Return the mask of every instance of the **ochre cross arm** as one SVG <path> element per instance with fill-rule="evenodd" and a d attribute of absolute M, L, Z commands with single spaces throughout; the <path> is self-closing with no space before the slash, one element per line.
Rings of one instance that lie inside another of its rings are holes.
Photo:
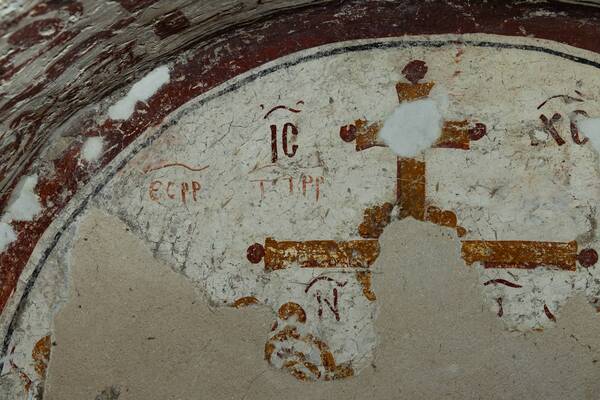
<path fill-rule="evenodd" d="M 466 264 L 470 265 L 476 262 L 482 263 L 485 268 L 512 268 L 531 269 L 543 266 L 549 266 L 570 271 L 575 271 L 577 261 L 584 267 L 590 267 L 598 261 L 598 255 L 594 249 L 583 249 L 578 254 L 578 245 L 576 241 L 564 242 L 518 241 L 463 241 L 461 253 Z"/>
<path fill-rule="evenodd" d="M 345 241 L 323 240 L 297 241 L 280 241 L 270 238 L 266 238 L 264 246 L 258 243 L 254 244 L 247 249 L 247 259 L 255 264 L 264 261 L 264 270 L 271 271 L 289 268 L 296 264 L 302 268 L 369 268 L 376 260 L 379 254 L 379 244 L 377 240 L 357 240 Z"/>
<path fill-rule="evenodd" d="M 486 126 L 481 123 L 470 124 L 466 119 L 462 121 L 446 121 L 443 125 L 441 134 L 437 141 L 432 145 L 432 148 L 447 148 L 465 150 L 469 150 L 471 141 L 475 141 L 481 139 L 486 133 Z M 384 123 L 379 121 L 370 123 L 367 120 L 359 119 L 352 124 L 340 127 L 340 137 L 346 142 L 355 142 L 356 151 L 362 151 L 374 147 L 387 147 L 386 143 L 379 139 L 378 135 Z"/>

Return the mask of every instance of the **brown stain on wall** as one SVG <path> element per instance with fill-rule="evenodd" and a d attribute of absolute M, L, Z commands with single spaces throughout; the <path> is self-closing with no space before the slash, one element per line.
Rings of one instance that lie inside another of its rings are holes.
<path fill-rule="evenodd" d="M 470 148 L 470 140 L 472 139 L 469 128 L 469 123 L 466 120 L 462 121 L 445 121 L 442 128 L 442 132 L 440 138 L 430 147 L 435 148 L 449 148 L 467 150 Z M 400 103 L 408 101 L 415 101 L 427 97 L 435 84 L 434 82 L 416 83 L 412 83 L 398 82 L 396 86 L 397 95 Z"/>
<path fill-rule="evenodd" d="M 42 381 L 45 377 L 48 364 L 50 358 L 51 348 L 51 339 L 49 335 L 42 338 L 36 342 L 32 351 L 32 358 L 34 361 L 34 369 Z"/>
<path fill-rule="evenodd" d="M 393 205 L 387 202 L 379 206 L 375 206 L 365 209 L 363 215 L 363 222 L 359 225 L 358 230 L 361 237 L 369 239 L 376 239 L 382 234 L 384 229 L 391 221 L 391 213 L 393 209 Z"/>
<path fill-rule="evenodd" d="M 401 219 L 411 217 L 419 221 L 427 221 L 439 225 L 455 229 L 459 237 L 465 236 L 467 230 L 458 225 L 456 214 L 448 210 L 442 210 L 436 206 L 427 206 L 426 193 L 426 163 L 415 159 L 399 157 L 397 163 L 397 202 L 400 208 L 398 216 Z"/>
<path fill-rule="evenodd" d="M 470 150 L 470 144 L 469 125 L 467 121 L 446 121 L 444 124 L 441 135 L 438 140 L 431 146 L 435 148 L 448 148 L 466 150 Z"/>
<path fill-rule="evenodd" d="M 357 281 L 361 284 L 362 288 L 363 295 L 370 301 L 376 301 L 376 295 L 373 291 L 371 287 L 371 271 L 360 271 L 356 273 L 356 277 Z"/>
<path fill-rule="evenodd" d="M 426 211 L 426 215 L 425 220 L 432 223 L 436 225 L 452 228 L 456 230 L 458 236 L 461 237 L 466 234 L 466 230 L 462 227 L 458 225 L 456 214 L 454 212 L 447 210 L 441 210 L 440 208 L 433 206 L 429 206 Z"/>
<path fill-rule="evenodd" d="M 286 326 L 272 336 L 265 345 L 265 359 L 269 364 L 273 365 L 273 357 L 280 357 L 283 361 L 282 368 L 287 369 L 290 374 L 300 381 L 322 380 L 327 381 L 343 379 L 354 375 L 354 371 L 349 363 L 337 364 L 334 356 L 327 344 L 323 341 L 310 334 L 302 335 L 298 332 L 297 328 L 293 326 Z M 315 349 L 319 354 L 319 362 L 310 362 L 306 354 L 301 351 L 295 350 L 294 342 L 301 342 Z M 277 352 L 277 345 L 283 348 Z"/>
<path fill-rule="evenodd" d="M 368 149 L 372 147 L 386 147 L 386 144 L 378 138 L 379 132 L 383 126 L 383 123 L 378 121 L 370 124 L 368 120 L 362 119 L 356 119 L 353 124 L 341 126 L 339 136 L 347 143 L 355 141 L 355 148 L 357 152 Z"/>
<path fill-rule="evenodd" d="M 22 371 L 19 371 L 19 377 L 23 386 L 25 390 L 25 392 L 29 394 L 29 392 L 32 386 L 33 382 L 29 377 L 27 374 Z M 13 364 L 13 368 L 17 368 L 14 366 Z"/>
<path fill-rule="evenodd" d="M 302 323 L 306 322 L 306 313 L 302 307 L 298 304 L 293 302 L 288 302 L 282 305 L 281 305 L 278 311 L 278 315 L 280 319 L 284 320 L 288 320 L 291 316 L 296 316 L 297 320 Z"/>
<path fill-rule="evenodd" d="M 190 21 L 180 10 L 176 10 L 159 17 L 156 21 L 153 28 L 156 35 L 163 39 L 181 32 L 190 26 Z"/>
<path fill-rule="evenodd" d="M 462 241 L 462 257 L 467 265 L 471 265 L 476 262 L 482 262 L 485 268 L 515 268 L 530 269 L 542 266 L 551 266 L 570 271 L 576 271 L 577 249 L 577 243 L 574 241 L 564 243 L 560 242 L 511 241 Z"/>
<path fill-rule="evenodd" d="M 246 296 L 248 297 L 243 297 L 238 299 L 233 303 L 232 307 L 237 308 L 242 308 L 250 305 L 257 304 L 258 304 L 258 300 L 253 296 Z"/>
<path fill-rule="evenodd" d="M 321 361 L 323 365 L 327 371 L 334 371 L 336 364 L 333 354 L 329 350 L 327 344 L 321 340 L 313 338 L 312 335 L 306 335 L 310 340 L 315 343 L 318 348 L 321 352 Z"/>
<path fill-rule="evenodd" d="M 374 263 L 379 254 L 379 244 L 377 240 L 337 241 L 330 240 L 298 241 L 277 241 L 271 238 L 267 238 L 264 247 L 265 251 L 264 260 L 266 270 L 277 270 L 290 267 L 294 263 L 299 264 L 301 268 L 368 268 Z"/>
<path fill-rule="evenodd" d="M 378 138 L 378 134 L 383 126 L 383 122 L 379 121 L 369 124 L 367 120 L 359 119 L 354 121 L 354 124 L 343 126 L 340 130 L 340 136 L 344 141 L 349 142 L 356 141 L 355 145 L 356 151 L 362 151 L 374 147 L 386 147 L 386 144 Z M 396 89 L 400 102 L 409 101 L 428 96 L 435 82 L 420 83 L 407 83 L 401 82 L 396 85 Z"/>
<path fill-rule="evenodd" d="M 378 134 L 382 127 L 383 127 L 383 123 L 379 122 L 375 122 L 370 124 L 365 120 L 357 120 L 355 122 L 357 130 L 356 145 L 356 151 L 361 151 L 372 147 L 379 146 L 386 146 L 382 141 L 378 139 Z"/>
<path fill-rule="evenodd" d="M 485 125 L 479 124 L 475 127 L 469 127 L 469 121 L 464 121 L 445 121 L 443 125 L 441 135 L 431 146 L 433 148 L 447 148 L 465 150 L 469 150 L 471 140 L 479 140 L 483 135 L 477 134 Z M 349 142 L 355 141 L 355 147 L 356 151 L 362 151 L 374 147 L 388 147 L 378 136 L 383 126 L 383 122 L 379 121 L 369 124 L 368 120 L 358 119 L 352 124 L 340 127 L 340 136 L 344 141 Z"/>
<path fill-rule="evenodd" d="M 400 208 L 399 215 L 400 219 L 411 217 L 422 222 L 425 217 L 426 188 L 425 173 L 425 162 L 409 158 L 398 158 L 397 163 L 397 202 Z"/>
<path fill-rule="evenodd" d="M 48 18 L 35 21 L 29 24 L 15 32 L 8 37 L 8 42 L 13 45 L 25 47 L 32 46 L 38 43 L 50 40 L 59 33 L 63 29 L 64 24 L 60 18 Z"/>
<path fill-rule="evenodd" d="M 398 97 L 400 103 L 408 101 L 412 101 L 423 98 L 427 97 L 435 84 L 434 82 L 414 83 L 398 82 L 396 85 L 396 90 Z"/>
<path fill-rule="evenodd" d="M 457 224 L 457 219 L 455 214 L 451 211 L 444 211 L 437 207 L 433 206 L 429 206 L 427 209 L 427 220 L 437 225 L 455 228 Z"/>
<path fill-rule="evenodd" d="M 485 135 L 485 125 L 478 123 L 471 129 L 467 120 L 462 121 L 445 121 L 443 125 L 440 137 L 431 147 L 436 148 L 449 148 L 465 150 L 470 149 L 470 140 L 478 140 Z M 340 136 L 344 141 L 349 142 L 356 140 L 356 151 L 361 151 L 376 146 L 381 146 L 385 148 L 386 144 L 378 138 L 379 132 L 383 126 L 383 122 L 376 122 L 369 125 L 367 120 L 359 119 L 352 124 L 341 127 L 340 132 Z M 417 83 L 417 82 L 412 83 L 400 82 L 396 84 L 396 90 L 400 104 L 401 103 L 427 98 L 436 82 Z"/>
<path fill-rule="evenodd" d="M 139 10 L 147 7 L 159 1 L 160 0 L 118 0 L 118 3 L 124 8 L 131 13 L 133 13 Z"/>

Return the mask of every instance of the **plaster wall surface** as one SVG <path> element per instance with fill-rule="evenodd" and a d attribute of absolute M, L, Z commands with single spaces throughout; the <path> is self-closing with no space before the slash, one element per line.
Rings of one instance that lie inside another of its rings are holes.
<path fill-rule="evenodd" d="M 18 2 L 0 9 L 0 47 L 8 50 L 0 60 L 2 134 L 0 138 L 0 241 L 0 399 L 74 399 L 255 398 L 507 398 L 592 399 L 598 397 L 598 312 L 600 301 L 597 222 L 600 191 L 598 144 L 577 127 L 582 118 L 592 127 L 600 114 L 599 46 L 600 16 L 595 8 L 547 2 L 480 4 L 457 0 L 452 2 L 322 1 L 194 2 L 129 1 L 107 2 Z M 378 133 L 397 107 L 426 100 L 443 112 L 439 138 L 423 152 L 398 157 Z M 553 29 L 558 20 L 573 29 Z"/>

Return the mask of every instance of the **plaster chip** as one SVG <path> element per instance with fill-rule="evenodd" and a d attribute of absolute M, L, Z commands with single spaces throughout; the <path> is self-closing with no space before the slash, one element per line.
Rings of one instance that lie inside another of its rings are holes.
<path fill-rule="evenodd" d="M 102 137 L 91 137 L 86 139 L 82 147 L 81 155 L 83 159 L 88 162 L 95 162 L 101 157 L 104 146 L 104 141 Z"/>
<path fill-rule="evenodd" d="M 170 80 L 169 70 L 168 66 L 161 66 L 151 71 L 148 75 L 147 75 L 132 86 L 127 95 L 109 108 L 108 113 L 110 118 L 114 120 L 126 120 L 133 114 L 136 103 L 139 101 L 145 102 L 155 94 L 163 85 L 167 84 Z"/>

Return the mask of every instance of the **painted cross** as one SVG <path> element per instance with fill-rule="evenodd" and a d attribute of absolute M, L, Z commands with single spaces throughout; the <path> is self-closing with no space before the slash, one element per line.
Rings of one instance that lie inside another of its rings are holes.
<path fill-rule="evenodd" d="M 397 157 L 396 192 L 395 201 L 373 206 L 364 210 L 363 221 L 356 227 L 361 240 L 336 241 L 332 240 L 282 241 L 269 237 L 262 243 L 254 243 L 247 248 L 247 259 L 254 264 L 263 263 L 266 273 L 293 268 L 340 269 L 353 273 L 361 286 L 363 294 L 368 301 L 376 301 L 376 295 L 371 289 L 371 268 L 380 254 L 379 237 L 391 220 L 393 210 L 398 206 L 398 219 L 410 217 L 454 229 L 460 239 L 465 237 L 469 231 L 460 225 L 455 212 L 434 206 L 427 198 L 426 187 L 426 160 L 422 155 L 412 158 Z M 300 304 L 289 302 L 281 305 L 278 313 L 280 325 L 274 324 L 272 337 L 265 346 L 265 357 L 270 363 L 283 365 L 300 380 L 314 379 L 329 380 L 350 376 L 353 370 L 345 364 L 337 365 L 325 342 L 319 340 L 311 333 L 303 335 L 296 329 L 310 318 Z M 569 271 L 575 271 L 578 264 L 587 268 L 597 263 L 598 255 L 594 249 L 579 249 L 576 241 L 564 242 L 461 240 L 461 255 L 467 265 L 479 263 L 485 268 L 524 268 L 553 267 Z M 486 124 L 464 121 L 444 121 L 440 138 L 431 147 L 463 151 L 470 150 L 471 142 L 482 139 L 487 133 Z M 329 319 L 331 314 L 338 323 L 341 319 L 339 303 L 341 292 L 347 282 L 338 282 L 322 275 L 308 282 L 304 293 L 313 293 L 318 304 L 317 315 L 319 320 L 323 319 L 325 309 Z M 419 82 L 426 76 L 427 68 L 425 62 L 416 60 L 408 63 L 402 71 L 408 82 L 396 83 L 396 91 L 400 102 L 412 101 L 428 97 L 435 82 Z M 353 124 L 340 127 L 340 138 L 347 143 L 355 142 L 356 151 L 364 151 L 370 148 L 387 146 L 378 137 L 383 122 L 370 123 L 365 120 L 356 120 Z M 297 350 L 298 342 L 316 346 L 321 359 L 311 360 L 308 353 Z M 331 295 L 326 298 L 323 291 L 312 287 L 322 280 L 328 281 Z M 498 316 L 503 317 L 502 298 L 497 298 L 499 309 Z M 501 278 L 484 283 L 506 283 Z M 545 315 L 552 315 L 545 304 Z M 505 281 L 509 286 L 516 287 L 521 286 Z"/>
<path fill-rule="evenodd" d="M 458 225 L 456 217 L 454 213 L 427 204 L 426 197 L 425 163 L 422 159 L 397 157 L 397 177 L 396 202 L 400 207 L 399 218 L 411 217 L 420 221 L 428 221 L 443 226 L 454 228 L 460 237 L 466 235 L 466 230 Z M 487 131 L 486 125 L 482 123 L 470 124 L 467 120 L 461 121 L 444 121 L 441 136 L 431 147 L 465 150 L 469 150 L 471 141 L 478 140 L 485 136 Z M 413 60 L 406 65 L 402 72 L 408 82 L 397 82 L 396 87 L 399 102 L 413 101 L 428 97 L 436 82 L 420 82 L 425 76 L 428 70 L 426 63 L 420 60 Z M 382 121 L 370 124 L 365 120 L 356 120 L 353 124 L 340 127 L 340 137 L 346 142 L 355 142 L 356 151 L 361 151 L 374 147 L 387 147 L 377 136 L 383 125 Z M 376 237 L 380 236 L 366 236 L 360 231 L 362 237 Z"/>
<path fill-rule="evenodd" d="M 594 249 L 583 249 L 578 253 L 577 242 L 495 241 L 471 240 L 462 242 L 462 257 L 468 265 L 479 262 L 486 268 L 536 268 L 542 266 L 550 266 L 566 270 L 575 271 L 577 262 L 585 268 L 595 265 L 599 256 Z M 399 207 L 399 219 L 411 217 L 417 220 L 430 222 L 455 229 L 459 237 L 466 235 L 467 230 L 459 225 L 454 212 L 440 209 L 428 203 L 426 193 L 426 162 L 420 158 L 408 158 L 398 157 L 397 164 L 396 203 Z M 481 123 L 471 124 L 467 121 L 446 121 L 443 126 L 442 135 L 431 147 L 470 150 L 470 141 L 476 141 L 486 135 L 486 125 Z M 400 102 L 419 100 L 428 96 L 435 84 L 434 82 L 420 82 L 426 75 L 428 68 L 424 61 L 415 60 L 408 63 L 402 71 L 408 82 L 400 82 L 395 85 Z M 340 127 L 340 137 L 346 142 L 355 142 L 356 151 L 362 151 L 374 147 L 387 147 L 377 136 L 383 125 L 380 121 L 369 124 L 367 120 L 356 120 L 353 124 Z M 393 205 L 388 203 L 365 210 L 364 222 L 359 227 L 359 234 L 365 238 L 378 238 L 389 221 Z M 578 132 L 572 132 L 574 141 L 578 144 Z"/>

